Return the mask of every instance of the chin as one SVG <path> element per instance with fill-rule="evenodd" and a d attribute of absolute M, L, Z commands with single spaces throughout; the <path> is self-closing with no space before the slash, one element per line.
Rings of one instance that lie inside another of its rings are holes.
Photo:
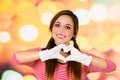
<path fill-rule="evenodd" d="M 63 44 L 68 45 L 70 43 L 66 42 L 68 43 L 64 42 L 60 41 L 62 42 L 55 42 L 56 45 Z"/>
<path fill-rule="evenodd" d="M 64 43 L 56 43 L 56 45 L 62 44 L 66 44 Z"/>

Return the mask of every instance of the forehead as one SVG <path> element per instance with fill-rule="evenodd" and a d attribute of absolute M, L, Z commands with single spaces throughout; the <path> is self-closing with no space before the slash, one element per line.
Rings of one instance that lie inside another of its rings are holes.
<path fill-rule="evenodd" d="M 67 15 L 62 15 L 59 17 L 58 18 L 55 22 L 57 22 L 69 24 L 73 25 L 73 21 L 71 17 Z"/>

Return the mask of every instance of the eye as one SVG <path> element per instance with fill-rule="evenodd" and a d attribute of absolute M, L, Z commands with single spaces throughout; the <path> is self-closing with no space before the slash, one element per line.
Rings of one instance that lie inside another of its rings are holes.
<path fill-rule="evenodd" d="M 57 23 L 54 24 L 55 27 L 59 27 L 61 25 Z"/>
<path fill-rule="evenodd" d="M 72 28 L 70 26 L 66 26 L 64 27 L 68 30 Z"/>

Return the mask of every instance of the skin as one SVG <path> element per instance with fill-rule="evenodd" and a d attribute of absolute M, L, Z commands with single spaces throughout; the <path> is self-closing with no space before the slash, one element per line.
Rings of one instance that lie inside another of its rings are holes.
<path fill-rule="evenodd" d="M 56 46 L 57 45 L 62 44 L 69 45 L 70 43 L 71 38 L 74 37 L 73 32 L 74 34 L 74 29 L 73 27 L 74 25 L 72 20 L 69 16 L 65 15 L 63 15 L 59 17 L 55 22 L 52 29 L 52 35 L 55 41 Z M 39 54 L 39 52 L 35 51 L 37 52 L 22 51 L 18 52 L 17 52 L 16 56 L 17 60 L 21 62 L 21 63 L 25 63 L 33 61 L 38 60 L 40 59 Z M 105 59 L 104 59 L 97 57 L 93 57 L 92 60 L 91 64 L 97 68 L 102 69 L 107 68 L 105 67 L 109 67 L 108 66 L 106 62 Z M 60 55 L 61 54 L 65 57 L 69 56 L 68 55 L 61 51 Z M 57 60 L 62 63 L 64 62 L 61 60 Z M 97 52 L 93 52 L 96 54 L 97 54 Z"/>
<path fill-rule="evenodd" d="M 54 24 L 52 30 L 52 35 L 55 41 L 56 46 L 57 45 L 60 44 L 64 44 L 69 45 L 69 43 L 71 39 L 74 35 L 73 36 L 74 30 L 73 26 L 74 26 L 72 19 L 67 15 L 63 15 L 59 17 Z"/>

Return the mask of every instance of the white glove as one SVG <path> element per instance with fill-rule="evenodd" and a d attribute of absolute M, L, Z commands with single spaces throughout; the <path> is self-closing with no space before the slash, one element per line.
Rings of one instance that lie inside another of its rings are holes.
<path fill-rule="evenodd" d="M 64 64 L 66 62 L 65 59 L 65 57 L 60 54 L 61 49 L 65 50 L 66 49 L 63 49 L 67 47 L 63 44 L 61 44 L 59 45 L 54 47 L 48 50 L 49 49 L 45 50 L 39 51 L 39 54 L 41 61 L 45 61 L 49 59 L 60 59 L 64 61 Z"/>
<path fill-rule="evenodd" d="M 79 62 L 87 66 L 89 66 L 92 60 L 92 56 L 87 55 L 82 53 L 74 47 L 71 45 L 69 45 L 68 48 L 70 49 L 70 53 L 72 53 L 66 58 L 66 62 L 70 61 L 74 61 Z"/>

